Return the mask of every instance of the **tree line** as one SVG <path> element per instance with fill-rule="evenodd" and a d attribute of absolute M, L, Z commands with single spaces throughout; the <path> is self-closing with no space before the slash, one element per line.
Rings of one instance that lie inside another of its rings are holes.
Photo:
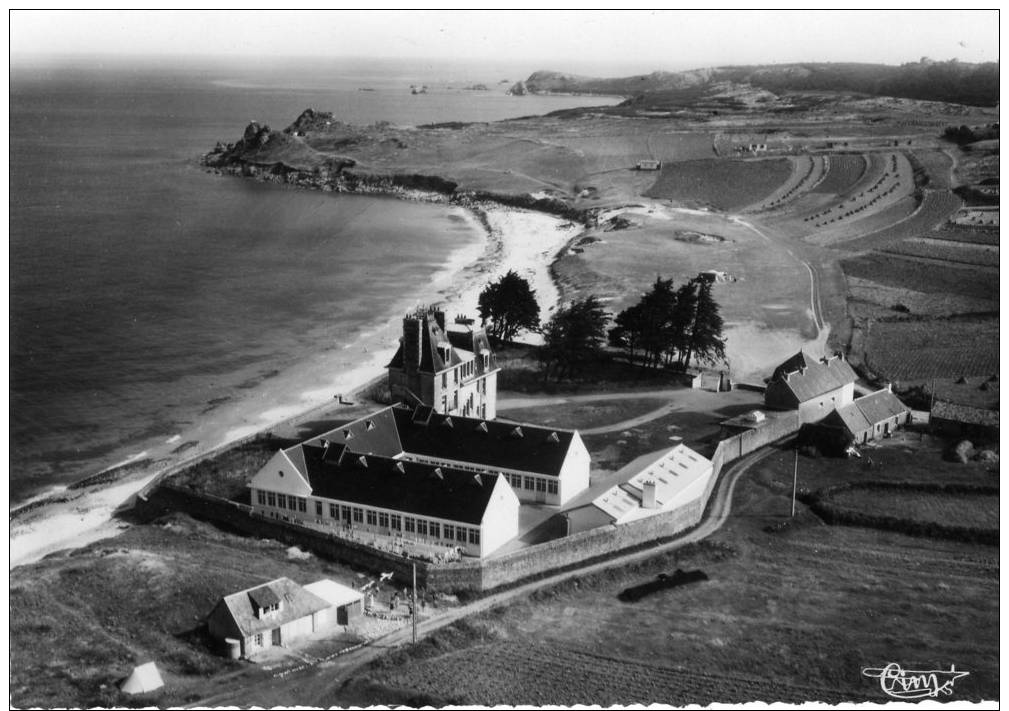
<path fill-rule="evenodd" d="M 647 367 L 685 369 L 694 361 L 714 364 L 725 361 L 723 321 L 709 281 L 697 277 L 674 289 L 673 279 L 657 277 L 655 282 L 636 304 L 622 311 L 613 319 L 596 296 L 591 295 L 558 308 L 545 324 L 540 324 L 538 303 L 528 282 L 512 270 L 482 290 L 479 299 L 479 314 L 489 336 L 499 342 L 511 340 L 522 330 L 541 333 L 545 341 L 539 353 L 545 377 L 564 378 L 576 377 L 588 363 L 600 357 L 606 345 L 623 350 L 631 363 L 636 362 Z M 615 325 L 608 329 L 611 318 Z"/>

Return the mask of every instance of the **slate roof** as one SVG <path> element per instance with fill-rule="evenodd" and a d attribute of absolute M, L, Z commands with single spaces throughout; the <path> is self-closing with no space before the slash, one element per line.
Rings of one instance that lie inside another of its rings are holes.
<path fill-rule="evenodd" d="M 868 422 L 874 425 L 910 410 L 887 388 L 855 399 L 852 403 L 858 408 Z"/>
<path fill-rule="evenodd" d="M 838 358 L 816 361 L 801 352 L 778 367 L 772 380 L 780 383 L 790 390 L 800 402 L 805 402 L 855 381 L 857 377 L 851 367 L 845 360 Z M 801 362 L 805 364 L 794 370 L 789 369 Z"/>
<path fill-rule="evenodd" d="M 411 514 L 462 522 L 474 525 L 480 525 L 499 476 L 495 474 L 477 474 L 447 467 L 359 454 L 342 445 L 332 445 L 326 450 L 318 446 L 302 445 L 307 470 L 306 475 L 315 496 Z"/>
<path fill-rule="evenodd" d="M 466 417 L 433 413 L 426 425 L 414 422 L 411 408 L 393 407 L 400 439 L 404 452 L 427 457 L 452 460 L 490 468 L 523 471 L 558 477 L 574 436 L 574 431 Z"/>
<path fill-rule="evenodd" d="M 439 323 L 435 313 L 431 312 L 417 317 L 408 317 L 404 323 L 404 336 L 396 353 L 386 368 L 397 368 L 402 369 L 404 365 L 404 350 L 406 343 L 406 321 L 419 321 L 420 353 L 420 361 L 418 370 L 422 372 L 435 373 L 462 362 L 451 343 L 449 337 Z M 443 359 L 437 348 L 442 344 L 448 345 L 448 360 Z"/>
<path fill-rule="evenodd" d="M 305 445 L 322 446 L 323 441 L 329 441 L 335 444 L 347 445 L 352 451 L 389 457 L 394 457 L 402 454 L 403 448 L 392 408 L 386 408 L 331 430 L 306 441 Z M 289 454 L 300 447 L 293 447 L 287 450 Z M 301 466 L 298 470 L 305 472 L 305 467 Z"/>
<path fill-rule="evenodd" d="M 891 391 L 885 389 L 863 396 L 828 415 L 820 422 L 827 425 L 842 425 L 852 434 L 857 434 L 872 428 L 879 423 L 909 411 L 908 407 L 903 404 Z"/>
<path fill-rule="evenodd" d="M 327 602 L 298 585 L 288 578 L 284 577 L 224 597 L 223 602 L 239 629 L 243 637 L 247 637 L 274 629 L 284 624 L 330 607 Z M 267 591 L 282 605 L 280 610 L 262 619 L 256 617 L 255 595 L 260 597 L 267 595 Z"/>

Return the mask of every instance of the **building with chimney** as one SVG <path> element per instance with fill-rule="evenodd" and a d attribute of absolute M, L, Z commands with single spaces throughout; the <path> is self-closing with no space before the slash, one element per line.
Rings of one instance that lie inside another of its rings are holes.
<path fill-rule="evenodd" d="M 394 399 L 411 406 L 427 405 L 439 413 L 492 420 L 496 418 L 497 364 L 484 328 L 474 326 L 473 320 L 457 318 L 455 323 L 447 324 L 443 312 L 432 309 L 422 309 L 404 318 L 400 347 L 387 367 L 390 391 Z"/>
<path fill-rule="evenodd" d="M 574 533 L 606 525 L 620 525 L 684 507 L 703 498 L 714 472 L 712 462 L 684 444 L 680 444 L 667 451 L 624 483 L 612 486 L 593 500 L 591 504 L 574 509 L 567 513 L 569 532 Z"/>
<path fill-rule="evenodd" d="M 770 409 L 785 410 L 798 410 L 801 423 L 817 422 L 830 413 L 851 403 L 854 398 L 854 385 L 856 375 L 850 365 L 840 356 L 819 359 L 815 359 L 800 351 L 777 367 L 767 384 L 765 392 L 765 406 Z"/>

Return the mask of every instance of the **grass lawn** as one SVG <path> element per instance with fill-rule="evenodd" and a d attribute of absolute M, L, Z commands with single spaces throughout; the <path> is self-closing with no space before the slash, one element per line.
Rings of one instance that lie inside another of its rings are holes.
<path fill-rule="evenodd" d="M 896 516 L 917 522 L 967 526 L 999 530 L 999 505 L 998 496 L 979 494 L 955 494 L 914 491 L 903 491 L 898 489 L 857 488 L 832 493 L 828 501 L 835 506 L 877 516 Z"/>
<path fill-rule="evenodd" d="M 171 514 L 147 524 L 135 525 L 118 537 L 10 571 L 10 684 L 12 704 L 19 707 L 155 705 L 177 705 L 205 690 L 211 676 L 234 674 L 263 675 L 255 666 L 228 660 L 213 652 L 200 628 L 205 617 L 222 596 L 284 575 L 303 585 L 325 577 L 352 586 L 358 579 L 351 569 L 310 556 L 304 559 L 290 558 L 279 542 L 234 536 L 181 514 Z M 115 685 L 139 663 L 155 660 L 165 681 L 165 689 L 155 695 L 133 698 L 122 695 Z"/>
<path fill-rule="evenodd" d="M 756 160 L 739 160 L 713 159 L 665 163 L 655 184 L 644 194 L 648 197 L 673 200 L 693 206 L 711 206 L 717 209 L 729 211 L 757 203 L 772 193 L 790 177 L 792 170 L 791 162 L 784 158 Z"/>
<path fill-rule="evenodd" d="M 513 421 L 533 423 L 539 425 L 575 429 L 588 429 L 624 421 L 656 410 L 663 406 L 664 401 L 653 399 L 628 399 L 624 400 L 602 401 L 580 403 L 571 403 L 555 407 L 535 407 L 499 410 L 499 416 Z"/>

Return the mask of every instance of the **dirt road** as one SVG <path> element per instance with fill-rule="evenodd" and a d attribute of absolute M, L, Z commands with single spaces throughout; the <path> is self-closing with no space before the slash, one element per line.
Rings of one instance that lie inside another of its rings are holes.
<path fill-rule="evenodd" d="M 258 681 L 236 678 L 222 688 L 192 704 L 190 708 L 213 706 L 268 707 L 290 705 L 331 706 L 338 690 L 358 669 L 388 652 L 411 641 L 412 629 L 405 627 L 389 634 L 368 645 L 337 659 L 302 670 L 283 678 L 270 678 Z M 422 638 L 461 619 L 507 603 L 512 600 L 569 579 L 643 560 L 703 539 L 719 530 L 730 515 L 732 497 L 738 480 L 753 465 L 774 450 L 762 449 L 741 459 L 724 470 L 720 476 L 712 499 L 700 524 L 673 541 L 558 574 L 485 597 L 418 623 L 418 638 Z"/>

